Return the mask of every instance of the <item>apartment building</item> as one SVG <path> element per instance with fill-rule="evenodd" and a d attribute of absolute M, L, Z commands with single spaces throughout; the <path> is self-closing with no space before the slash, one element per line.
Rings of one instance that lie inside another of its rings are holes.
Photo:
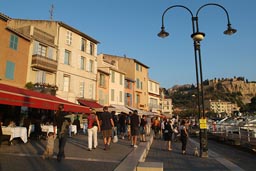
<path fill-rule="evenodd" d="M 160 104 L 161 114 L 163 114 L 168 117 L 172 117 L 173 115 L 173 110 L 172 99 L 170 97 L 166 96 L 165 91 L 165 89 L 164 88 L 160 88 Z"/>
<path fill-rule="evenodd" d="M 109 87 L 110 73 L 108 71 L 104 71 L 104 69 L 102 69 L 98 68 L 97 77 L 97 88 L 96 99 L 98 102 L 100 104 L 104 106 L 109 106 Z"/>
<path fill-rule="evenodd" d="M 157 82 L 151 79 L 149 79 L 148 84 L 149 99 L 148 100 L 149 111 L 159 113 L 161 112 L 161 109 L 159 103 L 160 105 L 160 93 L 159 88 L 160 90 L 160 84 Z"/>
<path fill-rule="evenodd" d="M 108 97 L 108 106 L 112 107 L 108 110 L 112 111 L 111 110 L 118 112 L 116 113 L 124 112 L 128 113 L 130 111 L 129 109 L 125 107 L 126 99 L 125 84 L 126 86 L 126 73 L 122 72 L 119 68 L 119 66 L 118 61 L 111 60 L 113 61 L 105 60 L 104 54 L 100 54 L 99 56 L 98 54 L 98 70 L 102 70 L 99 74 L 101 75 L 101 79 L 104 80 L 107 78 L 109 79 L 108 82 L 108 86 L 104 86 L 109 88 L 108 89 L 108 95 L 106 92 L 107 90 L 102 90 L 102 86 L 98 88 L 99 96 L 99 97 L 103 98 L 103 93 L 105 92 L 105 96 Z M 108 78 L 107 75 L 101 72 L 103 71 L 108 74 L 109 74 Z M 102 83 L 103 81 L 98 80 Z"/>
<path fill-rule="evenodd" d="M 0 33 L 1 31 L 0 42 L 1 46 L 0 47 L 0 79 L 1 83 L 18 87 L 23 88 L 25 87 L 27 80 L 26 81 L 27 76 L 27 72 L 23 72 L 27 70 L 29 61 L 28 60 L 30 44 L 30 37 L 27 36 L 8 26 L 8 23 L 11 18 L 5 15 L 0 13 Z"/>
<path fill-rule="evenodd" d="M 37 53 L 33 50 L 32 58 L 44 56 L 47 60 L 48 64 L 50 63 L 51 69 L 41 66 L 36 68 L 32 61 L 32 70 L 37 73 L 29 72 L 28 80 L 34 83 L 39 81 L 49 83 L 54 82 L 58 88 L 56 94 L 57 97 L 72 102 L 77 103 L 77 99 L 82 98 L 96 100 L 96 85 L 97 63 L 97 47 L 98 41 L 82 32 L 62 22 L 57 21 L 39 20 L 30 20 L 14 19 L 9 23 L 10 27 L 21 30 L 25 30 L 29 28 L 30 37 L 35 37 L 31 49 L 38 49 Z M 55 65 L 57 62 L 57 67 L 55 70 Z M 40 31 L 37 30 L 44 30 Z"/>
<path fill-rule="evenodd" d="M 239 107 L 235 104 L 230 102 L 218 100 L 217 101 L 211 100 L 205 102 L 205 106 L 206 110 L 209 110 L 219 114 L 221 113 L 225 113 L 229 115 L 230 117 L 231 115 L 234 111 L 239 111 Z"/>
<path fill-rule="evenodd" d="M 134 94 L 135 80 L 131 79 L 127 77 L 125 79 L 125 91 L 124 89 L 125 93 L 124 97 L 125 103 L 124 101 L 125 105 L 126 106 L 131 107 L 135 106 L 133 105 L 134 101 Z"/>
<path fill-rule="evenodd" d="M 114 62 L 118 63 L 118 66 L 119 70 L 125 73 L 127 78 L 132 79 L 130 80 L 135 80 L 134 92 L 133 103 L 133 107 L 139 109 L 146 111 L 150 110 L 149 109 L 148 102 L 148 71 L 149 67 L 135 59 L 124 57 L 117 56 L 105 54 L 102 54 L 104 59 L 104 61 L 108 61 L 109 63 Z"/>

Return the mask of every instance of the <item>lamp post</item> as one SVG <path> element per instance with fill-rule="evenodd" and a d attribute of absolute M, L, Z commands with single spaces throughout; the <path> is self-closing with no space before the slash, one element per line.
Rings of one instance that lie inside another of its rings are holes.
<path fill-rule="evenodd" d="M 228 24 L 227 25 L 227 30 L 224 31 L 224 34 L 229 35 L 233 35 L 236 31 L 233 27 L 232 29 L 227 10 L 222 6 L 218 4 L 214 3 L 208 3 L 206 4 L 201 6 L 197 11 L 195 17 L 193 14 L 190 9 L 185 6 L 181 5 L 174 5 L 169 7 L 163 12 L 162 17 L 162 25 L 161 30 L 158 34 L 159 37 L 164 38 L 170 35 L 169 34 L 169 33 L 165 31 L 164 21 L 164 17 L 167 11 L 168 11 L 173 8 L 182 8 L 187 10 L 190 14 L 192 18 L 192 31 L 191 38 L 193 39 L 194 45 L 195 67 L 196 71 L 197 93 L 198 113 L 200 121 L 206 123 L 205 117 L 204 96 L 203 79 L 202 68 L 201 57 L 200 42 L 204 39 L 205 35 L 205 33 L 199 31 L 198 19 L 198 15 L 201 9 L 207 6 L 214 6 L 219 7 L 224 10 L 224 11 L 226 15 Z M 208 148 L 207 133 L 206 124 L 204 124 L 200 123 L 200 157 L 208 157 Z"/>

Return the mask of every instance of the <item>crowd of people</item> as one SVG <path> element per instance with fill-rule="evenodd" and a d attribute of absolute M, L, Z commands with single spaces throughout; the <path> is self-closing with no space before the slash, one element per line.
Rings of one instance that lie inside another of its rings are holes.
<path fill-rule="evenodd" d="M 189 123 L 185 120 L 177 120 L 174 116 L 173 118 L 159 117 L 151 117 L 144 115 L 139 115 L 137 110 L 132 111 L 128 113 L 121 112 L 117 114 L 115 111 L 109 111 L 107 106 L 103 107 L 103 112 L 97 112 L 92 110 L 85 120 L 81 120 L 77 114 L 73 119 L 69 118 L 63 110 L 65 105 L 60 104 L 58 110 L 54 114 L 53 120 L 54 132 L 48 133 L 47 137 L 47 141 L 44 153 L 42 156 L 44 159 L 52 157 L 54 149 L 54 143 L 58 141 L 58 148 L 57 161 L 61 162 L 60 161 L 65 158 L 65 147 L 68 137 L 71 137 L 71 124 L 76 125 L 79 134 L 80 131 L 87 135 L 88 141 L 87 147 L 89 152 L 98 147 L 98 136 L 103 136 L 104 150 L 110 150 L 111 143 L 117 143 L 119 139 L 126 139 L 131 142 L 131 147 L 137 148 L 139 143 L 147 142 L 147 136 L 151 136 L 151 131 L 155 139 L 161 139 L 163 143 L 164 148 L 169 151 L 172 151 L 172 141 L 181 141 L 181 150 L 182 154 L 186 154 L 186 149 L 188 138 L 188 127 Z M 83 128 L 79 127 L 83 124 Z"/>
<path fill-rule="evenodd" d="M 172 151 L 172 141 L 181 141 L 181 153 L 185 155 L 186 153 L 186 148 L 188 140 L 188 130 L 189 122 L 185 120 L 177 120 L 174 116 L 173 118 L 159 117 L 148 117 L 145 115 L 139 116 L 137 109 L 127 114 L 122 112 L 117 115 L 115 111 L 109 112 L 107 106 L 103 107 L 103 112 L 96 112 L 95 110 L 91 110 L 91 113 L 87 116 L 86 121 L 86 128 L 83 128 L 83 132 L 87 134 L 88 142 L 88 151 L 92 151 L 92 150 L 97 148 L 98 144 L 98 135 L 101 131 L 101 135 L 103 138 L 104 150 L 110 150 L 111 144 L 118 142 L 118 139 L 126 139 L 130 141 L 132 147 L 137 148 L 139 143 L 138 141 L 143 142 L 147 142 L 146 137 L 151 135 L 151 131 L 153 131 L 153 135 L 155 139 L 161 139 L 164 144 L 164 148 L 169 151 Z M 60 161 L 66 156 L 64 151 L 67 138 L 70 134 L 70 126 L 71 122 L 69 118 L 65 118 L 62 113 L 63 107 L 61 104 L 58 110 L 55 115 L 53 124 L 57 128 L 58 132 L 53 133 L 48 136 L 48 141 L 45 152 L 42 158 L 48 157 L 52 154 L 54 143 L 55 135 L 58 135 L 59 149 L 58 148 L 57 160 Z M 75 121 L 78 117 L 73 121 L 73 124 L 77 122 Z"/>

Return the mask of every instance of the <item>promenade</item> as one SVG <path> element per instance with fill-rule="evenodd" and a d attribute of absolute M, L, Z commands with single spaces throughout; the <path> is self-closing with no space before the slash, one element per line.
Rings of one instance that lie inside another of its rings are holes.
<path fill-rule="evenodd" d="M 219 170 L 226 171 L 230 170 L 243 171 L 238 166 L 223 158 L 219 155 L 209 150 L 209 158 L 203 158 L 192 156 L 194 146 L 198 145 L 195 141 L 191 140 L 188 150 L 187 155 L 182 155 L 180 152 L 180 143 L 173 143 L 173 151 L 167 151 L 163 149 L 163 141 L 159 140 L 153 140 L 153 137 L 147 137 L 148 142 L 140 142 L 138 148 L 134 148 L 130 146 L 130 141 L 119 139 L 118 143 L 112 143 L 110 150 L 104 151 L 103 148 L 103 141 L 100 135 L 99 138 L 99 145 L 97 149 L 90 151 L 87 150 L 87 136 L 80 134 L 68 139 L 66 147 L 66 157 L 63 161 L 59 162 L 56 161 L 56 156 L 52 159 L 48 159 L 42 160 L 41 155 L 43 152 L 46 142 L 45 140 L 35 140 L 31 139 L 28 143 L 16 142 L 16 144 L 9 146 L 5 141 L 0 148 L 0 171 L 18 171 L 22 170 L 29 171 L 59 171 L 57 170 L 66 171 L 110 171 L 126 171 L 135 170 L 139 162 L 153 162 L 162 163 L 164 171 L 175 170 L 201 170 L 214 171 Z M 55 151 L 55 155 L 57 152 L 57 147 L 58 143 L 55 143 L 56 146 Z"/>

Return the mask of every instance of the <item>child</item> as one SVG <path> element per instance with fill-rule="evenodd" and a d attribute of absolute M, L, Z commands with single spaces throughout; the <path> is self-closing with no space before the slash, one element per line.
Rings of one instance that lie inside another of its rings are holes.
<path fill-rule="evenodd" d="M 42 157 L 43 159 L 52 157 L 53 156 L 54 146 L 54 142 L 56 137 L 53 132 L 49 132 L 47 138 L 47 143 L 46 148 Z"/>

